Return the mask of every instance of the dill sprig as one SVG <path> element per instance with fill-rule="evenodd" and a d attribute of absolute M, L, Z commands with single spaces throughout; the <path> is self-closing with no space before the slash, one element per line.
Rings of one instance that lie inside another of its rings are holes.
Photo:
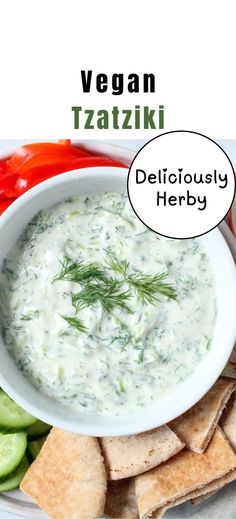
<path fill-rule="evenodd" d="M 102 267 L 94 262 L 85 263 L 82 261 L 73 261 L 66 256 L 61 263 L 61 271 L 52 281 L 61 280 L 71 281 L 79 284 L 81 289 L 78 293 L 71 292 L 71 301 L 77 313 L 87 307 L 100 303 L 104 311 L 111 312 L 117 307 L 127 313 L 131 313 L 128 303 L 132 295 L 132 291 L 136 292 L 139 299 L 145 304 L 155 304 L 160 294 L 170 299 L 176 299 L 177 295 L 173 285 L 166 283 L 167 273 L 159 273 L 153 276 L 142 272 L 129 273 L 130 263 L 126 260 L 120 260 L 109 250 L 107 250 L 107 256 L 106 267 Z M 83 323 L 78 317 L 60 316 L 71 326 L 81 332 L 86 333 L 87 329 Z M 114 279 L 107 274 L 110 269 L 123 279 Z M 143 362 L 143 356 L 141 352 L 138 362 Z M 129 286 L 123 289 L 124 284 Z"/>
<path fill-rule="evenodd" d="M 72 301 L 72 305 L 76 308 L 77 311 L 94 304 L 99 302 L 105 311 L 110 312 L 115 308 L 119 308 L 123 310 L 128 313 L 132 312 L 131 311 L 126 302 L 130 299 L 131 295 L 130 290 L 121 291 L 121 284 L 118 280 L 110 279 L 99 283 L 91 282 L 84 286 L 81 291 L 76 294 L 71 294 Z"/>
<path fill-rule="evenodd" d="M 159 294 L 167 297 L 167 298 L 175 300 L 177 296 L 176 292 L 174 288 L 171 284 L 165 282 L 168 274 L 164 273 L 154 275 L 154 276 L 142 273 L 136 273 L 131 276 L 131 275 L 126 278 L 127 283 L 134 288 L 140 300 L 144 303 L 156 304 L 155 303 Z"/>
<path fill-rule="evenodd" d="M 107 263 L 108 267 L 118 274 L 119 274 L 125 278 L 126 278 L 129 267 L 129 262 L 126 260 L 120 260 L 113 254 L 109 251 L 108 252 L 108 259 L 106 263 Z"/>
<path fill-rule="evenodd" d="M 79 331 L 83 333 L 87 333 L 87 329 L 81 320 L 76 317 L 73 317 L 62 315 L 61 316 L 70 326 L 75 328 Z"/>
<path fill-rule="evenodd" d="M 143 350 L 139 353 L 138 357 L 137 361 L 136 359 L 137 364 L 142 364 L 144 361 L 144 350 Z"/>
<path fill-rule="evenodd" d="M 82 284 L 90 280 L 105 281 L 107 277 L 105 270 L 100 267 L 100 266 L 93 262 L 87 263 L 82 262 L 84 261 L 72 261 L 69 257 L 65 257 L 63 261 L 60 261 L 61 266 L 61 270 L 59 274 L 55 278 L 54 276 L 53 282 L 58 280 L 62 280 L 69 281 Z"/>
<path fill-rule="evenodd" d="M 128 274 L 130 263 L 126 260 L 119 260 L 111 251 L 107 251 L 108 257 L 107 263 L 108 267 L 112 269 L 116 273 L 121 275 L 129 286 L 133 287 L 137 294 L 140 300 L 144 303 L 148 303 L 153 304 L 156 302 L 158 294 L 161 294 L 171 299 L 176 299 L 176 292 L 172 285 L 165 282 L 168 274 L 166 273 L 151 275 L 145 274 L 142 272 L 136 272 L 132 274 Z"/>

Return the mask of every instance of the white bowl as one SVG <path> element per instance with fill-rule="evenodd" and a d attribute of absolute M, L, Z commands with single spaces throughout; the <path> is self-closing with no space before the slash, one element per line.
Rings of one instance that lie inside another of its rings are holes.
<path fill-rule="evenodd" d="M 29 412 L 42 420 L 65 430 L 96 436 L 105 436 L 133 434 L 154 428 L 168 422 L 183 413 L 197 402 L 210 388 L 219 376 L 227 361 L 234 345 L 236 334 L 236 272 L 235 265 L 228 247 L 220 231 L 216 229 L 200 238 L 209 258 L 215 275 L 218 310 L 211 348 L 193 372 L 185 381 L 174 388 L 169 394 L 163 395 L 156 404 L 132 414 L 117 416 L 100 416 L 71 410 L 52 400 L 42 394 L 32 386 L 19 369 L 7 350 L 0 336 L 0 385 L 15 401 Z M 127 179 L 127 171 L 121 168 L 103 167 L 83 169 L 60 175 L 38 185 L 26 193 L 11 205 L 0 219 L 0 265 L 28 223 L 38 211 L 48 207 L 71 196 L 84 195 L 107 191 L 120 192 L 126 191 Z"/>

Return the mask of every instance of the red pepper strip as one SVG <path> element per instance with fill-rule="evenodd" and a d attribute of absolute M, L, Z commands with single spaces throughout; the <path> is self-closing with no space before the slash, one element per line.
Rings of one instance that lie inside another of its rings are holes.
<path fill-rule="evenodd" d="M 18 175 L 27 171 L 35 167 L 37 167 L 55 163 L 66 163 L 69 159 L 85 157 L 90 157 L 89 153 L 79 148 L 71 146 L 67 146 L 56 143 L 34 143 L 32 144 L 24 145 L 16 150 L 10 158 L 10 159 L 6 161 L 7 171 Z"/>
<path fill-rule="evenodd" d="M 0 199 L 10 198 L 14 198 L 18 195 L 15 189 L 16 182 L 18 178 L 16 175 L 12 175 L 11 173 L 5 173 L 1 174 L 0 172 Z"/>
<path fill-rule="evenodd" d="M 5 160 L 1 160 L 0 163 L 0 177 L 1 179 L 1 175 L 5 173 L 6 171 L 6 162 Z"/>
<path fill-rule="evenodd" d="M 67 164 L 54 164 L 42 167 L 34 168 L 20 175 L 17 181 L 16 186 L 16 191 L 19 195 L 23 193 L 37 184 L 52 177 L 70 170 L 85 168 L 90 167 L 108 166 L 117 167 L 121 167 L 126 168 L 127 166 L 122 163 L 105 157 L 97 156 L 91 157 L 86 157 L 79 159 L 69 160 Z"/>
<path fill-rule="evenodd" d="M 9 199 L 7 200 L 0 200 L 0 215 L 10 206 L 12 202 L 14 202 L 15 199 Z"/>

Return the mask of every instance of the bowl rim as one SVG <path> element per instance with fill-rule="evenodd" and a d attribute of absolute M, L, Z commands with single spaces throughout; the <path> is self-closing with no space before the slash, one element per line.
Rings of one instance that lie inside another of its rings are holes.
<path fill-rule="evenodd" d="M 111 425 L 102 425 L 104 416 L 102 416 L 102 421 L 96 414 L 93 423 L 80 422 L 69 417 L 63 418 L 56 412 L 48 412 L 44 410 L 43 405 L 40 408 L 33 403 L 31 398 L 26 398 L 14 389 L 13 385 L 1 371 L 0 366 L 0 385 L 15 401 L 30 413 L 42 420 L 68 431 L 95 436 L 115 436 L 140 433 L 162 425 L 182 414 L 202 398 L 218 378 L 232 351 L 235 339 L 236 331 L 232 324 L 232 329 L 228 333 L 228 347 L 221 351 L 220 362 L 216 360 L 213 370 L 209 370 L 205 379 L 202 377 L 198 388 L 193 386 L 191 395 L 187 392 L 178 406 L 178 411 L 168 412 L 169 405 L 173 405 L 173 391 L 163 399 L 167 409 L 163 414 L 162 419 L 158 420 L 154 412 L 157 406 L 147 406 L 144 411 L 132 414 L 133 419 L 127 428 L 125 421 L 126 415 L 119 415 L 119 417 L 110 416 Z M 17 213 L 26 205 L 36 197 L 40 197 L 50 189 L 69 183 L 74 180 L 78 181 L 96 174 L 101 174 L 111 181 L 112 174 L 119 175 L 127 170 L 123 168 L 109 167 L 91 167 L 65 173 L 44 181 L 25 193 L 10 206 L 0 218 L 0 233 L 12 216 Z M 228 246 L 220 231 L 217 228 L 207 233 L 219 241 L 224 248 L 224 254 L 232 279 L 233 284 L 236 288 L 236 271 L 235 264 Z M 232 298 L 231 308 L 227 308 L 227 312 L 231 312 L 231 316 L 236 309 L 236 290 Z M 194 371 L 195 379 L 197 373 L 201 374 L 200 363 Z M 56 407 L 54 399 L 50 401 L 51 408 Z M 191 380 L 192 376 L 187 378 L 185 382 Z M 84 413 L 81 414 L 83 418 L 87 415 Z M 5 349 L 4 342 L 0 341 Z M 182 386 L 184 392 L 185 383 Z M 205 240 L 207 235 L 201 239 Z M 26 377 L 22 374 L 24 381 Z M 51 400 L 47 397 L 47 401 Z"/>
<path fill-rule="evenodd" d="M 235 199 L 231 208 L 229 212 L 228 218 L 229 222 L 229 226 L 231 230 L 235 237 L 236 237 L 236 228 L 235 224 L 236 220 L 236 199 Z"/>

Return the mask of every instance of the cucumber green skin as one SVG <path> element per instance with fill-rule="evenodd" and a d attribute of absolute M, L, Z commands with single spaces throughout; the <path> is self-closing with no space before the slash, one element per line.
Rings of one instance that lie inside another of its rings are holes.
<path fill-rule="evenodd" d="M 37 421 L 37 419 L 25 411 L 19 406 L 2 390 L 0 390 L 0 433 L 4 433 L 21 431 L 26 429 L 30 426 Z"/>
<path fill-rule="evenodd" d="M 43 437 L 47 434 L 48 434 L 51 428 L 51 426 L 39 420 L 32 425 L 32 426 L 27 429 L 28 438 L 31 442 L 31 440 L 36 440 L 39 438 Z"/>
<path fill-rule="evenodd" d="M 44 437 L 40 439 L 28 442 L 27 451 L 28 456 L 30 460 L 30 461 L 34 461 L 37 457 L 41 449 L 43 444 L 45 441 L 47 437 L 46 435 L 45 437 Z"/>
<path fill-rule="evenodd" d="M 26 456 L 24 456 L 22 460 L 18 466 L 13 472 L 9 474 L 7 478 L 0 480 L 0 493 L 5 492 L 7 492 L 15 489 L 18 488 L 22 480 L 30 465 L 30 464 Z"/>
<path fill-rule="evenodd" d="M 22 460 L 26 450 L 27 446 L 27 437 L 26 433 L 22 432 L 17 433 L 4 435 L 0 435 L 0 479 L 7 476 L 16 469 Z M 6 455 L 6 450 L 8 451 L 8 455 Z M 11 451 L 9 455 L 9 450 Z"/>

